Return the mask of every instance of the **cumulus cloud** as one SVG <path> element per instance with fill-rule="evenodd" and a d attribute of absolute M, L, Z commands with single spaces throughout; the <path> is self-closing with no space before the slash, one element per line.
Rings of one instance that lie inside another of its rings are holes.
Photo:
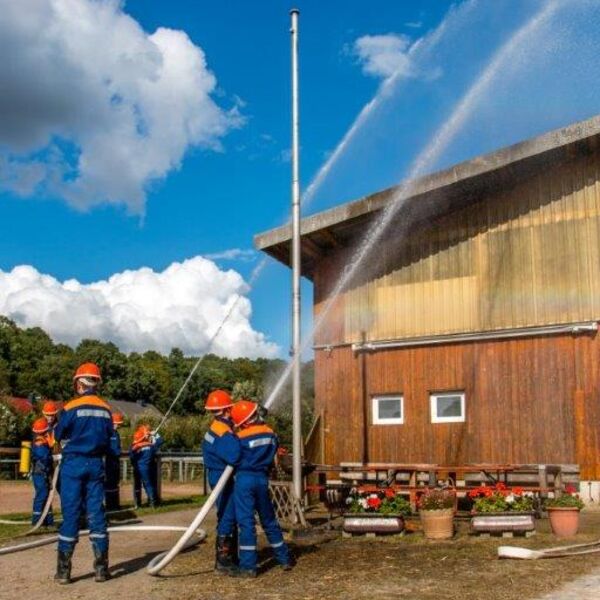
<path fill-rule="evenodd" d="M 100 203 L 124 204 L 132 214 L 143 214 L 147 189 L 178 167 L 190 146 L 221 151 L 221 137 L 244 122 L 237 108 L 244 103 L 233 98 L 230 109 L 221 108 L 213 98 L 217 91 L 216 77 L 208 68 L 204 52 L 182 31 L 160 27 L 150 35 L 132 18 L 123 12 L 123 3 L 118 0 L 34 0 L 26 3 L 0 0 L 2 15 L 0 22 L 0 116 L 0 185 L 20 195 L 44 194 L 63 198 L 76 208 L 85 209 Z"/>
<path fill-rule="evenodd" d="M 123 351 L 139 351 L 154 350 L 166 353 L 173 347 L 180 347 L 186 354 L 199 355 L 210 351 L 223 356 L 272 357 L 279 355 L 279 347 L 251 327 L 251 303 L 246 296 L 250 287 L 235 270 L 220 270 L 213 261 L 198 256 L 179 263 L 174 263 L 160 273 L 148 268 L 119 272 L 106 280 L 85 284 L 73 279 L 62 282 L 29 266 L 19 266 L 8 272 L 0 271 L 0 312 L 25 327 L 40 326 L 57 341 L 75 345 L 83 338 L 93 338 L 115 342 Z M 210 347 L 210 339 L 234 303 L 235 307 L 215 342 Z"/>
<path fill-rule="evenodd" d="M 374 77 L 385 78 L 393 76 L 413 76 L 412 64 L 409 52 L 412 43 L 408 36 L 390 33 L 383 35 L 366 35 L 359 38 L 354 42 L 353 51 L 362 67 L 363 73 Z"/>

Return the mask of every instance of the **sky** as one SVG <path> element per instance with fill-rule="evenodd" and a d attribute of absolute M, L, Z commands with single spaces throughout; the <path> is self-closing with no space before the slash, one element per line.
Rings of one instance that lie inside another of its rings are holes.
<path fill-rule="evenodd" d="M 27 4 L 1 0 L 0 43 L 3 59 L 0 65 L 0 312 L 24 326 L 41 325 L 58 341 L 74 344 L 86 336 L 115 341 L 124 351 L 168 350 L 175 345 L 191 356 L 211 351 L 227 356 L 287 357 L 290 337 L 290 271 L 270 258 L 251 288 L 248 281 L 262 256 L 253 250 L 253 236 L 287 221 L 290 203 L 290 126 L 289 3 L 280 0 L 209 2 L 141 0 L 30 0 Z M 306 215 L 397 183 L 502 45 L 552 0 L 498 0 L 388 2 L 381 0 L 296 1 L 300 10 L 301 184 L 305 191 L 327 161 L 336 158 L 302 208 Z M 600 67 L 596 63 L 600 6 L 594 0 L 563 0 L 551 18 L 514 51 L 431 171 L 600 112 Z M 312 287 L 303 281 L 303 333 L 309 335 Z M 357 118 L 360 124 L 339 153 L 334 151 Z M 228 313 L 230 317 L 214 341 L 214 333 Z"/>

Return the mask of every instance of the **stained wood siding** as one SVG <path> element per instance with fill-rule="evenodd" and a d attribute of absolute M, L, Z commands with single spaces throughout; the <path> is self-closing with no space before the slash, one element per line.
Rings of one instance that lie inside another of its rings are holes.
<path fill-rule="evenodd" d="M 581 335 L 524 339 L 378 351 L 371 354 L 354 354 L 350 348 L 338 348 L 331 351 L 317 351 L 315 361 L 317 410 L 324 413 L 325 463 L 337 463 L 346 461 L 403 462 L 450 464 L 485 462 L 514 463 L 577 463 L 581 465 L 583 479 L 600 479 L 600 336 Z M 462 423 L 431 424 L 429 397 L 430 392 L 464 390 L 466 394 L 466 421 Z M 371 425 L 371 399 L 374 394 L 404 394 L 404 425 Z"/>
<path fill-rule="evenodd" d="M 520 183 L 512 189 L 494 194 L 469 207 L 450 214 L 432 223 L 414 228 L 411 235 L 399 241 L 392 232 L 387 242 L 379 244 L 370 261 L 374 274 L 357 283 L 337 301 L 316 338 L 317 343 L 358 342 L 363 331 L 367 340 L 399 339 L 442 334 L 483 331 L 600 319 L 600 159 L 598 154 L 578 158 Z M 348 251 L 339 250 L 321 261 L 315 272 L 315 314 L 321 310 L 329 289 L 348 257 Z"/>

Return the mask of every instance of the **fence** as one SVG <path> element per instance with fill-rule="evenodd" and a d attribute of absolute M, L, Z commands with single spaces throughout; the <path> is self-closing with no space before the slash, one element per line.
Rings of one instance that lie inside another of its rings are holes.
<path fill-rule="evenodd" d="M 158 455 L 162 481 L 183 483 L 198 482 L 204 482 L 205 475 L 202 456 L 199 452 L 163 452 Z M 24 478 L 19 472 L 19 449 L 5 448 L 0 448 L 0 480 L 20 480 Z M 132 481 L 133 477 L 132 468 L 129 458 L 125 455 L 121 457 L 121 481 L 126 482 Z"/>

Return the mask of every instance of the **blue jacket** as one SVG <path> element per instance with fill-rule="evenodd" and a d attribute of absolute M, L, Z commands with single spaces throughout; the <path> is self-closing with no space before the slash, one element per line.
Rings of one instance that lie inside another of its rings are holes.
<path fill-rule="evenodd" d="M 53 465 L 52 450 L 46 436 L 35 436 L 32 447 L 32 472 L 35 474 L 47 475 L 48 476 L 52 473 Z"/>
<path fill-rule="evenodd" d="M 139 445 L 132 445 L 129 454 L 132 465 L 142 469 L 149 466 L 154 460 L 159 449 L 163 443 L 163 438 L 158 434 L 154 437 L 154 441 L 145 442 Z"/>
<path fill-rule="evenodd" d="M 216 417 L 211 424 L 203 439 L 202 446 L 202 454 L 205 467 L 211 470 L 219 471 L 223 471 L 227 465 L 236 465 L 240 458 L 240 442 L 234 433 L 228 420 L 220 417 Z"/>
<path fill-rule="evenodd" d="M 109 455 L 116 458 L 120 457 L 121 453 L 121 442 L 120 435 L 116 429 L 115 429 L 110 439 Z"/>
<path fill-rule="evenodd" d="M 241 473 L 246 472 L 267 474 L 273 462 L 278 446 L 278 438 L 271 428 L 264 424 L 254 424 L 238 432 L 241 448 L 241 458 L 236 472 Z"/>
<path fill-rule="evenodd" d="M 61 442 L 63 456 L 72 454 L 99 457 L 106 455 L 109 450 L 111 438 L 114 432 L 110 407 L 105 401 L 94 395 L 90 394 L 71 400 L 65 405 L 59 422 L 54 430 L 54 436 L 56 440 Z"/>

